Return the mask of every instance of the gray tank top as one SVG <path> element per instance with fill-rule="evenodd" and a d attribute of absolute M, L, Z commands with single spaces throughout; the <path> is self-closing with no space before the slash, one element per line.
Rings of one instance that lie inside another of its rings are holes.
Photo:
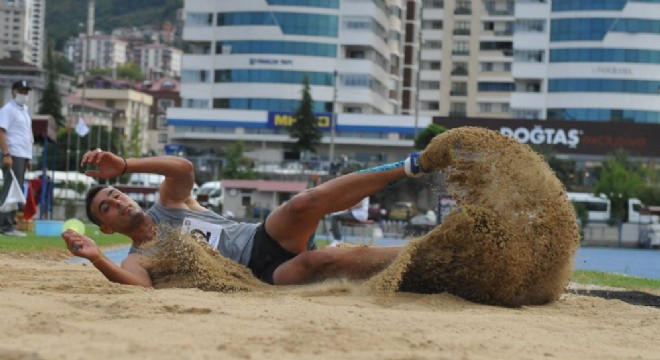
<path fill-rule="evenodd" d="M 219 238 L 215 247 L 222 255 L 243 265 L 247 265 L 250 259 L 253 244 L 253 240 L 257 227 L 261 224 L 245 223 L 239 223 L 223 217 L 210 210 L 198 211 L 193 211 L 185 209 L 173 209 L 167 208 L 158 201 L 145 213 L 151 216 L 155 224 L 165 224 L 173 228 L 181 228 L 185 218 L 192 219 L 220 226 L 221 229 Z"/>

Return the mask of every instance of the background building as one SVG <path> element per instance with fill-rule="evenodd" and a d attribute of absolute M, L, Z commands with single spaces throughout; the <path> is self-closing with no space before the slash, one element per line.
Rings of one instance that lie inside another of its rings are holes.
<path fill-rule="evenodd" d="M 17 53 L 22 61 L 40 67 L 42 66 L 44 50 L 46 45 L 44 30 L 46 0 L 0 0 L 0 58 L 4 58 L 8 57 L 13 53 Z"/>
<path fill-rule="evenodd" d="M 115 36 L 97 34 L 89 37 L 89 41 L 87 41 L 87 35 L 81 34 L 76 38 L 72 38 L 65 43 L 64 52 L 68 60 L 74 64 L 76 73 L 81 72 L 83 68 L 83 62 L 86 54 L 87 44 L 89 44 L 89 60 L 87 63 L 87 70 L 98 68 L 115 68 L 119 65 L 124 65 L 127 61 L 127 42 Z"/>
<path fill-rule="evenodd" d="M 660 91 L 660 3 L 652 1 L 581 1 L 555 0 L 550 2 L 536 1 L 517 2 L 516 7 L 516 33 L 514 38 L 515 58 L 513 69 L 517 91 L 512 95 L 511 104 L 513 116 L 523 118 L 652 123 L 660 124 L 660 102 L 658 98 Z"/>
<path fill-rule="evenodd" d="M 135 48 L 133 58 L 135 63 L 139 65 L 142 73 L 149 80 L 157 80 L 164 76 L 180 78 L 181 70 L 182 51 L 178 49 L 161 44 L 149 44 L 141 46 Z"/>

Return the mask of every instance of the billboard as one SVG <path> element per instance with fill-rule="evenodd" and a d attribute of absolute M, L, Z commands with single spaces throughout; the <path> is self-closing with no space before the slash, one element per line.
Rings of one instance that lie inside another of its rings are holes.
<path fill-rule="evenodd" d="M 627 122 L 590 122 L 576 121 L 542 120 L 497 119 L 489 118 L 463 118 L 433 117 L 433 123 L 449 129 L 464 126 L 476 126 L 498 131 L 519 141 L 531 145 L 551 145 L 556 152 L 563 154 L 575 154 L 601 156 L 605 156 L 611 153 L 615 148 L 622 148 L 628 151 L 632 156 L 655 157 L 660 157 L 660 124 L 646 124 Z"/>

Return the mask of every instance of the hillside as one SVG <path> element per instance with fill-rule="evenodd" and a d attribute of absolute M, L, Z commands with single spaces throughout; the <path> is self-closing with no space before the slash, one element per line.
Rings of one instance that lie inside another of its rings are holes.
<path fill-rule="evenodd" d="M 177 9 L 183 8 L 183 0 L 96 0 L 95 23 L 95 29 L 108 32 L 117 27 L 138 26 L 161 23 L 168 20 L 174 23 Z M 88 0 L 59 0 L 46 2 L 46 31 L 49 41 L 53 41 L 56 49 L 61 49 L 66 39 L 77 34 L 80 30 L 78 23 L 86 23 Z"/>

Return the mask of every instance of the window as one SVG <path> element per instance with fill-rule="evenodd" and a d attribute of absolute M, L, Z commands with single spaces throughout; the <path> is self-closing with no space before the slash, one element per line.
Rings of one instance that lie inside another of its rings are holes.
<path fill-rule="evenodd" d="M 468 75 L 468 64 L 465 62 L 455 62 L 454 61 L 452 70 L 451 75 L 460 76 L 464 76 Z"/>
<path fill-rule="evenodd" d="M 463 103 L 452 102 L 450 105 L 450 116 L 465 116 L 466 114 L 466 105 L 467 104 Z"/>
<path fill-rule="evenodd" d="M 469 55 L 469 43 L 465 41 L 458 41 L 454 43 L 454 47 L 452 53 L 452 54 L 457 55 Z"/>
<path fill-rule="evenodd" d="M 436 90 L 440 89 L 440 82 L 438 81 L 420 81 L 420 89 L 425 90 Z"/>
<path fill-rule="evenodd" d="M 455 96 L 466 96 L 467 94 L 467 83 L 465 82 L 452 82 L 451 87 L 450 95 Z"/>
<path fill-rule="evenodd" d="M 492 104 L 490 103 L 479 103 L 478 105 L 480 113 L 490 113 L 492 110 Z"/>
<path fill-rule="evenodd" d="M 199 26 L 212 26 L 213 22 L 213 14 L 211 13 L 189 12 L 187 12 L 186 17 L 186 26 L 196 27 Z"/>
<path fill-rule="evenodd" d="M 442 47 L 442 41 L 438 40 L 426 40 L 428 41 L 423 41 L 422 46 L 423 49 L 441 49 Z"/>
<path fill-rule="evenodd" d="M 441 62 L 439 61 L 426 61 L 422 60 L 420 66 L 421 69 L 424 70 L 441 70 Z"/>
<path fill-rule="evenodd" d="M 545 19 L 517 19 L 515 25 L 515 30 L 518 32 L 536 32 L 541 33 L 545 32 L 545 23 L 546 23 Z"/>
<path fill-rule="evenodd" d="M 468 21 L 456 21 L 454 25 L 453 35 L 470 35 L 470 22 Z"/>

